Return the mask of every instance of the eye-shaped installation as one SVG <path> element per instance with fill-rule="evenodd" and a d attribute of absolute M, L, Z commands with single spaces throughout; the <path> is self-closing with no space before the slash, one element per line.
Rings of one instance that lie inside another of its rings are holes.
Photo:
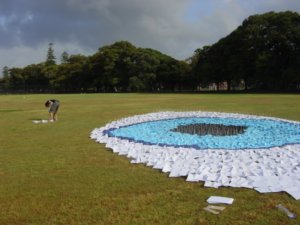
<path fill-rule="evenodd" d="M 211 187 L 228 186 L 253 188 L 260 192 L 272 192 L 285 191 L 300 200 L 300 122 L 274 118 L 248 115 L 210 112 L 159 112 L 121 119 L 108 124 L 104 127 L 93 130 L 90 136 L 98 142 L 104 143 L 115 152 L 130 158 L 132 163 L 144 163 L 149 166 L 170 173 L 170 177 L 186 176 L 188 181 L 205 181 L 204 186 Z"/>

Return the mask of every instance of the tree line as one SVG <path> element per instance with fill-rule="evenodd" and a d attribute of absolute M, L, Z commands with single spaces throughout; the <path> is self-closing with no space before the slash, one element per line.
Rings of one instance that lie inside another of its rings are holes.
<path fill-rule="evenodd" d="M 206 46 L 196 51 L 196 61 L 194 70 L 197 74 L 198 82 L 205 85 L 212 82 L 219 84 L 226 82 L 229 90 L 236 85 L 243 83 L 245 89 L 273 90 L 277 91 L 290 90 L 299 90 L 300 86 L 300 17 L 298 13 L 288 11 L 277 13 L 272 12 L 261 15 L 257 15 L 251 16 L 243 21 L 242 25 L 227 36 L 211 46 Z"/>
<path fill-rule="evenodd" d="M 65 51 L 61 56 L 61 63 L 57 65 L 53 52 L 53 44 L 49 45 L 46 61 L 42 63 L 29 65 L 23 68 L 4 68 L 4 76 L 1 82 L 2 88 L 5 90 L 14 89 L 29 92 L 47 92 L 51 91 L 58 92 L 105 92 L 148 91 L 146 92 L 165 90 L 170 90 L 174 91 L 189 86 L 190 67 L 187 62 L 177 60 L 158 51 L 152 49 L 142 48 L 138 48 L 126 41 L 120 41 L 108 46 L 101 47 L 98 52 L 91 56 L 77 55 L 69 55 Z"/>
<path fill-rule="evenodd" d="M 33 64 L 20 68 L 3 67 L 3 76 L 0 80 L 0 90 L 7 92 L 70 92 L 74 93 L 83 92 L 149 92 L 176 91 L 223 90 L 255 90 L 278 91 L 300 91 L 300 15 L 295 12 L 286 11 L 277 13 L 273 12 L 247 17 L 240 26 L 231 33 L 214 44 L 197 49 L 191 57 L 185 60 L 177 60 L 156 50 L 147 48 L 139 48 L 126 41 L 121 41 L 99 48 L 97 52 L 90 56 L 80 55 L 69 55 L 66 51 L 61 55 L 60 64 L 56 63 L 53 43 L 49 44 L 46 60 L 38 64 Z"/>

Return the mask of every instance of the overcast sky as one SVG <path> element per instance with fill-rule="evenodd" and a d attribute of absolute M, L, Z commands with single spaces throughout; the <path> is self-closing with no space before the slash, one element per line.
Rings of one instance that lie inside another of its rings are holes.
<path fill-rule="evenodd" d="M 231 32 L 249 16 L 255 14 L 259 14 L 271 11 L 284 11 L 288 10 L 300 12 L 300 0 L 253 0 L 249 1 L 243 0 L 0 0 L 0 68 L 7 67 L 22 67 L 29 64 L 38 63 L 45 60 L 49 42 L 53 42 L 55 54 L 58 60 L 62 52 L 66 51 L 70 54 L 79 54 L 90 55 L 95 53 L 100 46 L 112 44 L 117 41 L 126 40 L 139 47 L 144 47 L 156 49 L 177 59 L 184 59 L 192 55 L 195 49 L 214 43 Z"/>

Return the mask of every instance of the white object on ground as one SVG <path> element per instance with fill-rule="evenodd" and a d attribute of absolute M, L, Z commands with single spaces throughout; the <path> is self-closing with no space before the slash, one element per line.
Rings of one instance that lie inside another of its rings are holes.
<path fill-rule="evenodd" d="M 210 204 L 232 204 L 234 200 L 233 198 L 224 197 L 216 196 L 212 196 L 208 198 L 207 201 Z"/>
<path fill-rule="evenodd" d="M 296 218 L 296 214 L 295 214 L 290 211 L 285 207 L 282 205 L 280 204 L 276 206 L 278 209 L 286 213 L 289 218 L 294 219 Z"/>
<path fill-rule="evenodd" d="M 284 190 L 296 199 L 296 200 L 300 200 L 300 194 L 299 187 L 295 187 L 291 186 L 293 187 L 289 187 Z"/>
<path fill-rule="evenodd" d="M 209 205 L 208 208 L 210 208 L 214 210 L 217 210 L 222 211 L 226 208 L 223 206 L 219 206 Z"/>
<path fill-rule="evenodd" d="M 216 215 L 220 213 L 220 212 L 213 209 L 208 206 L 206 207 L 204 207 L 203 210 L 204 210 L 211 213 L 216 214 Z"/>
<path fill-rule="evenodd" d="M 36 124 L 43 123 L 53 122 L 53 119 L 52 121 L 50 120 L 51 121 L 47 120 L 33 120 L 32 122 Z"/>
<path fill-rule="evenodd" d="M 210 205 L 208 206 L 203 208 L 204 210 L 210 212 L 214 214 L 218 214 L 226 208 L 222 206 L 218 206 Z"/>
<path fill-rule="evenodd" d="M 266 119 L 290 122 L 300 126 L 300 122 L 267 117 L 228 113 L 204 112 L 159 112 L 130 117 L 111 122 L 103 127 L 94 129 L 89 136 L 98 143 L 105 143 L 107 148 L 111 148 L 113 152 L 127 156 L 131 161 L 131 163 L 143 163 L 156 169 L 160 169 L 164 172 L 170 172 L 171 177 L 187 176 L 187 181 L 195 182 L 200 181 L 205 182 L 205 186 L 218 188 L 219 186 L 252 188 L 262 193 L 285 191 L 297 200 L 300 200 L 300 144 L 293 144 L 276 147 L 257 149 L 241 149 L 237 150 L 215 149 L 207 149 L 199 150 L 192 148 L 181 148 L 143 144 L 129 141 L 121 138 L 111 137 L 104 133 L 105 130 L 112 129 L 133 124 L 159 120 L 186 117 L 208 117 L 231 118 L 260 119 Z"/>

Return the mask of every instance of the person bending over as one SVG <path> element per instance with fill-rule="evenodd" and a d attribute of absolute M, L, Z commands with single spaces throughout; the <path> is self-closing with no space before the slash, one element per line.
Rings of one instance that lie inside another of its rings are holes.
<path fill-rule="evenodd" d="M 60 104 L 60 102 L 59 101 L 54 99 L 50 99 L 45 102 L 45 106 L 50 109 L 48 110 L 50 114 L 50 120 L 51 122 L 56 121 L 57 121 L 57 114 Z"/>

